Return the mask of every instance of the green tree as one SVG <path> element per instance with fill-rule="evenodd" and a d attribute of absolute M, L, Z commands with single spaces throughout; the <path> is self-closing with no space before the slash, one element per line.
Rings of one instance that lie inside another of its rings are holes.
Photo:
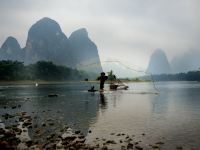
<path fill-rule="evenodd" d="M 116 76 L 114 75 L 112 69 L 109 73 L 108 71 L 108 80 L 112 81 L 116 80 Z"/>

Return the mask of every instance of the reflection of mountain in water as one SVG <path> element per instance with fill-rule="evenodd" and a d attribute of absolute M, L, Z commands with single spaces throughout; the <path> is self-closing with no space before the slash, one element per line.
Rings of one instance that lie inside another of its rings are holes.
<path fill-rule="evenodd" d="M 7 95 L 8 99 L 10 99 L 11 103 L 22 104 L 22 111 L 25 111 L 34 116 L 37 116 L 36 123 L 41 124 L 46 120 L 51 119 L 55 122 L 55 126 L 63 126 L 64 123 L 70 126 L 75 129 L 80 130 L 85 134 L 87 133 L 90 125 L 95 122 L 98 114 L 99 108 L 99 103 L 101 103 L 99 97 L 99 93 L 93 94 L 84 91 L 90 87 L 85 84 L 67 84 L 65 85 L 39 85 L 38 87 L 32 86 L 15 86 L 8 88 L 1 93 L 2 94 Z M 58 97 L 48 97 L 48 93 L 55 93 L 59 95 Z M 18 99 L 14 99 L 17 95 Z M 102 106 L 106 106 L 102 102 Z M 27 98 L 31 98 L 28 101 Z"/>

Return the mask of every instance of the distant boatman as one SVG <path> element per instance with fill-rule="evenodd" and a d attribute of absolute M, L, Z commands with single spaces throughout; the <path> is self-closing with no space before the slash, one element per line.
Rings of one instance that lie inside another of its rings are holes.
<path fill-rule="evenodd" d="M 108 75 L 107 77 L 104 72 L 102 72 L 100 77 L 97 78 L 97 80 L 100 80 L 100 90 L 102 90 L 103 92 L 104 88 L 104 84 L 107 79 L 108 79 Z"/>

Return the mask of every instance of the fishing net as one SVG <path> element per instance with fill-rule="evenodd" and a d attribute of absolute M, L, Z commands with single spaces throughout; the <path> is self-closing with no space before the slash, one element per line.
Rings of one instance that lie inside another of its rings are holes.
<path fill-rule="evenodd" d="M 115 90 L 122 90 L 125 92 L 139 94 L 158 94 L 159 90 L 154 79 L 152 74 L 139 67 L 138 67 L 126 62 L 125 64 L 124 62 L 117 60 L 107 60 L 105 61 L 101 61 L 101 65 L 98 63 L 93 62 L 95 63 L 80 64 L 79 68 L 84 70 L 88 70 L 88 68 L 93 70 L 97 70 L 102 66 L 104 72 L 105 72 L 109 79 L 106 83 L 105 85 L 105 89 L 106 91 Z M 88 83 L 92 86 L 98 87 L 98 83 L 88 81 Z"/>

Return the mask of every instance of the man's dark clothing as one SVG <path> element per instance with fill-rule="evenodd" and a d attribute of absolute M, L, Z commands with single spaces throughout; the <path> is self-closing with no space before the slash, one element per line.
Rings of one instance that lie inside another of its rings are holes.
<path fill-rule="evenodd" d="M 100 80 L 100 89 L 103 90 L 104 88 L 104 84 L 106 79 L 107 81 L 108 77 L 104 75 L 100 75 L 102 76 L 98 77 L 98 80 Z"/>

